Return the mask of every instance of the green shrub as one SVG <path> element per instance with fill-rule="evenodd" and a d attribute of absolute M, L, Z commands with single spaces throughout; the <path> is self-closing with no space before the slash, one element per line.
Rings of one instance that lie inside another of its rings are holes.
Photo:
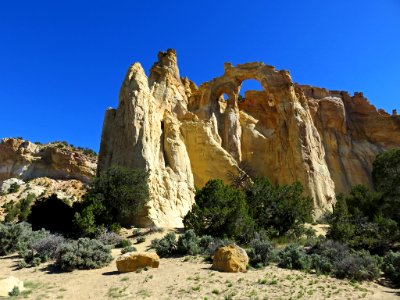
<path fill-rule="evenodd" d="M 183 254 L 196 255 L 201 253 L 202 252 L 202 248 L 200 246 L 200 240 L 197 236 L 193 229 L 189 229 L 191 230 L 188 230 L 178 238 L 177 249 L 178 253 Z"/>
<path fill-rule="evenodd" d="M 379 206 L 381 203 L 381 198 L 363 186 L 357 186 L 352 188 L 350 194 L 346 197 L 342 195 L 337 197 L 337 202 L 334 208 L 333 213 L 329 221 L 330 226 L 327 234 L 327 238 L 337 240 L 350 246 L 351 248 L 359 250 L 364 249 L 376 254 L 383 254 L 394 247 L 395 243 L 400 239 L 400 229 L 396 221 L 388 218 L 381 214 L 382 210 Z"/>
<path fill-rule="evenodd" d="M 75 215 L 74 222 L 78 230 L 83 234 L 89 236 L 94 236 L 97 225 L 103 225 L 107 227 L 115 226 L 115 224 L 124 225 L 133 225 L 137 216 L 143 209 L 144 205 L 148 200 L 149 195 L 148 184 L 148 172 L 141 169 L 132 169 L 119 166 L 114 166 L 104 171 L 94 179 L 87 193 L 84 197 L 83 203 L 76 206 L 77 213 Z"/>
<path fill-rule="evenodd" d="M 314 247 L 312 248 L 311 252 L 327 259 L 332 262 L 336 261 L 337 260 L 341 260 L 349 254 L 349 250 L 348 246 L 337 241 L 330 240 L 326 240 L 319 243 Z"/>
<path fill-rule="evenodd" d="M 345 278 L 358 281 L 370 280 L 374 280 L 379 278 L 380 274 L 379 261 L 376 257 L 370 255 L 368 251 L 363 250 L 358 252 L 351 253 L 340 260 L 336 260 L 333 266 L 333 275 L 338 278 L 342 279 Z"/>
<path fill-rule="evenodd" d="M 381 204 L 381 194 L 370 190 L 368 187 L 361 185 L 357 185 L 352 187 L 349 194 L 346 197 L 346 202 L 348 211 L 350 215 L 361 218 L 366 217 L 368 221 L 372 221 L 375 215 L 380 214 Z"/>
<path fill-rule="evenodd" d="M 360 222 L 357 224 L 354 236 L 348 241 L 349 246 L 355 249 L 364 249 L 368 250 L 372 253 L 382 255 L 394 247 L 400 237 L 400 233 L 398 225 L 394 220 L 388 219 L 381 216 L 376 216 L 372 222 Z"/>
<path fill-rule="evenodd" d="M 138 250 L 133 246 L 127 246 L 121 249 L 121 254 L 129 253 L 130 252 L 134 252 Z"/>
<path fill-rule="evenodd" d="M 18 237 L 17 245 L 17 249 L 19 256 L 23 258 L 27 263 L 31 263 L 32 261 L 35 257 L 35 252 L 33 248 L 33 244 L 49 236 L 50 234 L 49 232 L 43 229 L 38 231 L 32 231 L 30 227 L 28 227 L 25 232 Z"/>
<path fill-rule="evenodd" d="M 138 228 L 134 228 L 132 232 L 132 234 L 135 238 L 136 237 L 141 235 L 141 230 Z"/>
<path fill-rule="evenodd" d="M 145 242 L 146 238 L 144 236 L 140 236 L 136 238 L 136 242 L 137 244 Z"/>
<path fill-rule="evenodd" d="M 98 240 L 105 245 L 115 247 L 123 242 L 124 239 L 119 235 L 116 233 L 112 231 L 110 231 L 104 228 L 100 229 L 96 237 L 97 241 Z"/>
<path fill-rule="evenodd" d="M 197 235 L 211 235 L 217 237 L 229 237 L 244 241 L 249 239 L 254 227 L 253 220 L 249 217 L 247 205 L 244 194 L 239 190 L 224 184 L 222 180 L 210 180 L 201 190 L 197 190 L 195 198 L 196 203 L 193 205 L 192 209 L 185 217 L 183 221 L 186 229 L 193 229 Z"/>
<path fill-rule="evenodd" d="M 317 274 L 321 274 L 328 275 L 332 272 L 333 266 L 333 264 L 331 260 L 327 257 L 317 254 L 311 254 L 310 256 L 311 264 L 312 268 L 314 268 Z"/>
<path fill-rule="evenodd" d="M 5 224 L 0 223 L 0 256 L 7 255 L 17 251 L 20 245 L 23 241 L 31 236 L 32 231 L 30 225 L 26 223 L 10 224 L 7 223 Z"/>
<path fill-rule="evenodd" d="M 349 245 L 352 249 L 365 249 L 375 254 L 384 255 L 389 249 L 395 249 L 397 242 L 400 238 L 400 149 L 396 149 L 379 154 L 374 161 L 372 174 L 375 191 L 370 191 L 366 186 L 354 186 L 347 196 L 339 195 L 333 213 L 329 219 L 330 228 L 328 232 L 327 237 L 331 239 L 338 240 Z"/>
<path fill-rule="evenodd" d="M 61 245 L 58 250 L 56 263 L 62 270 L 67 271 L 71 271 L 75 269 L 95 269 L 103 267 L 109 264 L 112 260 L 111 251 L 109 247 L 104 245 L 100 241 L 92 239 L 85 238 L 81 238 L 76 241 L 67 242 Z"/>
<path fill-rule="evenodd" d="M 48 259 L 55 259 L 57 254 L 57 251 L 61 244 L 63 244 L 65 241 L 64 237 L 60 235 L 56 234 L 48 234 L 50 235 L 46 235 L 42 238 L 37 239 L 35 240 L 31 243 L 31 247 L 35 253 L 42 261 L 46 261 Z"/>
<path fill-rule="evenodd" d="M 89 148 L 81 148 L 81 149 L 83 153 L 84 154 L 90 156 L 96 157 L 98 155 L 97 152 Z M 80 148 L 79 146 L 78 148 Z"/>
<path fill-rule="evenodd" d="M 9 296 L 11 297 L 15 297 L 19 296 L 21 292 L 20 291 L 19 287 L 18 286 L 14 286 L 11 292 L 9 292 Z"/>
<path fill-rule="evenodd" d="M 382 194 L 382 199 L 381 210 L 384 217 L 394 220 L 399 224 L 400 222 L 400 149 L 393 149 L 378 155 L 373 163 L 373 169 L 372 176 L 375 189 Z"/>
<path fill-rule="evenodd" d="M 131 241 L 127 239 L 122 239 L 119 243 L 114 246 L 117 248 L 123 248 L 130 247 L 131 245 Z"/>
<path fill-rule="evenodd" d="M 73 207 L 75 212 L 73 222 L 73 227 L 78 235 L 81 235 L 90 237 L 94 237 L 98 232 L 99 226 L 101 227 L 105 224 L 100 224 L 100 221 L 96 221 L 96 216 L 102 215 L 106 208 L 98 201 L 93 197 L 85 196 L 84 202 L 80 203 L 76 203 Z"/>
<path fill-rule="evenodd" d="M 345 242 L 350 240 L 354 236 L 356 228 L 354 224 L 351 223 L 351 216 L 348 211 L 348 208 L 346 198 L 342 194 L 337 196 L 336 203 L 333 208 L 333 212 L 329 219 L 329 228 L 327 234 L 327 238 L 331 239 Z"/>
<path fill-rule="evenodd" d="M 162 257 L 170 256 L 176 253 L 177 249 L 177 241 L 175 232 L 171 232 L 167 234 L 162 238 L 160 239 L 155 239 L 151 241 L 151 248 L 154 249 L 159 256 Z"/>
<path fill-rule="evenodd" d="M 58 235 L 51 234 L 43 229 L 39 231 L 33 231 L 29 237 L 22 242 L 20 242 L 18 248 L 18 252 L 21 257 L 25 263 L 29 266 L 36 266 L 40 264 L 40 262 L 45 262 L 51 259 L 55 259 L 57 255 L 58 248 L 66 241 L 62 236 Z"/>
<path fill-rule="evenodd" d="M 20 267 L 24 267 L 36 265 L 40 262 L 44 262 L 50 259 L 55 259 L 57 251 L 60 245 L 64 242 L 63 236 L 51 234 L 45 230 L 33 231 L 29 223 L 19 223 L 17 224 L 0 224 L 0 255 L 6 255 L 14 252 L 18 252 L 19 256 L 24 260 L 20 263 Z"/>
<path fill-rule="evenodd" d="M 33 267 L 37 267 L 41 264 L 42 260 L 38 257 L 34 257 L 31 262 L 31 266 Z"/>
<path fill-rule="evenodd" d="M 20 202 L 15 203 L 12 201 L 3 205 L 4 211 L 6 215 L 5 216 L 4 221 L 7 222 L 12 222 L 16 220 L 16 219 L 21 222 L 26 222 L 30 213 L 31 213 L 31 205 L 34 200 L 35 200 L 36 196 L 33 194 L 29 194 L 24 198 L 19 201 Z"/>
<path fill-rule="evenodd" d="M 262 267 L 266 266 L 274 259 L 275 255 L 274 251 L 274 247 L 271 241 L 266 238 L 256 234 L 255 238 L 250 242 L 250 248 L 247 252 L 249 257 L 250 264 L 255 267 Z"/>
<path fill-rule="evenodd" d="M 19 191 L 20 189 L 20 185 L 16 182 L 15 182 L 11 184 L 8 190 L 9 193 L 15 193 Z"/>
<path fill-rule="evenodd" d="M 208 253 L 208 249 L 213 242 L 214 242 L 214 238 L 213 237 L 208 235 L 204 235 L 199 238 L 198 244 L 201 249 L 202 249 L 202 253 Z"/>
<path fill-rule="evenodd" d="M 18 268 L 20 269 L 27 268 L 31 265 L 27 265 L 29 264 L 24 261 L 26 260 L 22 260 L 18 262 Z"/>
<path fill-rule="evenodd" d="M 382 269 L 382 270 L 387 278 L 391 280 L 394 284 L 399 285 L 400 285 L 400 252 L 395 252 L 389 251 L 385 256 L 383 260 Z"/>
<path fill-rule="evenodd" d="M 9 202 L 4 204 L 3 203 L 2 209 L 3 207 L 5 215 L 4 220 L 4 222 L 8 223 L 13 222 L 17 219 L 20 211 L 18 205 L 18 203 L 15 203 L 13 200 Z"/>
<path fill-rule="evenodd" d="M 303 186 L 299 183 L 295 183 L 291 185 L 279 186 L 275 186 L 270 183 L 266 177 L 256 177 L 253 182 L 246 191 L 246 197 L 249 208 L 250 215 L 255 221 L 259 229 L 269 230 L 274 229 L 277 234 L 281 236 L 291 229 L 295 229 L 306 222 L 310 222 L 312 218 L 313 205 L 311 198 L 303 196 Z"/>
<path fill-rule="evenodd" d="M 336 261 L 341 261 L 350 254 L 348 246 L 337 241 L 329 240 L 324 240 L 318 242 L 311 250 L 311 254 L 310 258 L 312 263 L 312 267 L 316 270 L 317 274 L 331 274 L 334 265 Z"/>
<path fill-rule="evenodd" d="M 303 247 L 293 244 L 291 244 L 282 250 L 278 253 L 279 261 L 278 266 L 284 268 L 288 269 L 307 270 L 311 269 L 311 262 L 312 264 L 310 257 L 306 253 Z"/>

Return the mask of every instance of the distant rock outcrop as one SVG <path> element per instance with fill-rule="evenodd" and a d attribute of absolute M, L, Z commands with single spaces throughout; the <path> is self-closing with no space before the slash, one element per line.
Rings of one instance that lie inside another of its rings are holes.
<path fill-rule="evenodd" d="M 26 181 L 36 178 L 43 177 L 59 180 L 64 180 L 75 179 L 86 183 L 90 182 L 91 178 L 95 175 L 97 166 L 97 157 L 93 155 L 86 155 L 83 150 L 79 150 L 70 146 L 65 143 L 58 142 L 46 144 L 35 144 L 19 138 L 3 138 L 0 143 L 0 182 L 10 178 L 17 178 Z"/>
<path fill-rule="evenodd" d="M 97 157 L 92 150 L 72 147 L 65 142 L 57 142 L 46 144 L 35 144 L 19 138 L 3 138 L 0 143 L 0 220 L 4 219 L 4 209 L 3 205 L 10 202 L 15 203 L 30 196 L 35 199 L 56 194 L 59 199 L 63 199 L 69 202 L 79 201 L 86 192 L 87 185 L 95 175 L 97 166 Z M 16 186 L 13 191 L 12 185 Z"/>
<path fill-rule="evenodd" d="M 138 62 L 129 68 L 121 89 L 118 109 L 107 109 L 104 123 L 99 158 L 98 173 L 114 164 L 147 169 L 150 173 L 150 199 L 143 215 L 136 220 L 137 225 L 182 226 L 182 218 L 193 205 L 195 186 L 202 187 L 209 179 L 219 178 L 229 183 L 232 176 L 245 172 L 241 167 L 244 161 L 255 174 L 267 176 L 273 183 L 288 184 L 297 181 L 301 182 L 314 201 L 315 215 L 319 215 L 325 210 L 330 210 L 335 200 L 335 192 L 347 192 L 352 185 L 360 183 L 370 185 L 372 162 L 377 154 L 387 149 L 400 146 L 400 117 L 377 111 L 359 92 L 352 97 L 347 93 L 294 84 L 288 71 L 278 71 L 262 63 L 250 63 L 234 66 L 226 62 L 224 75 L 198 86 L 186 78 L 180 78 L 175 50 L 170 49 L 166 52 L 160 52 L 148 78 Z M 260 81 L 263 91 L 247 91 L 243 102 L 238 98 L 242 82 L 249 79 Z"/>

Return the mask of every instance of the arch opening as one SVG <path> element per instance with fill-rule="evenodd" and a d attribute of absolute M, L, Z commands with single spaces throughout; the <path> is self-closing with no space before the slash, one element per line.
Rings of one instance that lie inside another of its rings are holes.
<path fill-rule="evenodd" d="M 246 98 L 246 93 L 249 91 L 253 91 L 260 92 L 264 91 L 264 90 L 261 84 L 258 80 L 254 79 L 247 79 L 242 82 L 241 87 L 239 92 L 238 101 L 240 102 L 244 102 Z"/>

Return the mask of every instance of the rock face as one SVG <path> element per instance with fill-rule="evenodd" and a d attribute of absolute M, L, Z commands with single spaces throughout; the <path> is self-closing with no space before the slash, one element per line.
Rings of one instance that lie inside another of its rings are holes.
<path fill-rule="evenodd" d="M 326 161 L 337 192 L 347 192 L 352 185 L 363 184 L 372 187 L 371 171 L 373 162 L 377 154 L 389 149 L 400 147 L 400 116 L 394 114 L 390 115 L 382 110 L 376 110 L 361 93 L 355 93 L 352 97 L 346 91 L 329 91 L 324 89 L 307 86 L 299 86 L 307 98 L 310 111 L 317 129 L 321 137 L 326 154 Z"/>
<path fill-rule="evenodd" d="M 170 50 L 166 53 L 160 53 L 158 62 L 152 67 L 149 79 L 140 64 L 136 63 L 130 67 L 121 88 L 119 106 L 117 110 L 109 109 L 106 113 L 101 142 L 98 171 L 103 170 L 114 164 L 137 168 L 146 168 L 150 173 L 149 181 L 150 199 L 145 208 L 143 216 L 139 217 L 136 225 L 144 226 L 157 225 L 176 227 L 182 225 L 182 217 L 188 212 L 194 200 L 194 186 L 193 175 L 189 157 L 180 128 L 181 123 L 177 115 L 184 116 L 187 112 L 187 97 L 176 64 L 176 56 L 174 51 Z"/>
<path fill-rule="evenodd" d="M 94 156 L 84 154 L 84 153 L 62 143 L 53 143 L 42 145 L 37 145 L 25 140 L 14 138 L 3 138 L 0 143 L 0 182 L 10 178 L 17 178 L 25 181 L 41 177 L 46 177 L 58 180 L 76 179 L 86 183 L 88 183 L 95 174 L 97 166 L 96 162 L 97 158 Z"/>
<path fill-rule="evenodd" d="M 133 272 L 138 269 L 148 267 L 155 268 L 159 268 L 160 259 L 158 255 L 154 252 L 130 252 L 132 253 L 127 253 L 117 258 L 116 263 L 117 268 L 120 273 Z"/>
<path fill-rule="evenodd" d="M 377 111 L 359 92 L 352 97 L 346 93 L 294 84 L 288 72 L 260 63 L 250 63 L 234 66 L 228 63 L 224 65 L 225 71 L 223 75 L 203 84 L 198 87 L 187 78 L 180 78 L 175 51 L 170 49 L 166 52 L 160 52 L 148 78 L 139 63 L 133 64 L 129 69 L 121 88 L 118 108 L 107 110 L 104 122 L 99 158 L 98 172 L 104 170 L 114 164 L 147 169 L 150 174 L 150 199 L 143 214 L 135 222 L 140 226 L 182 226 L 182 218 L 192 206 L 194 199 L 194 186 L 201 187 L 210 179 L 219 178 L 229 183 L 232 176 L 244 173 L 243 164 L 247 165 L 255 174 L 267 176 L 274 184 L 288 184 L 298 181 L 305 187 L 305 192 L 313 198 L 316 217 L 333 206 L 336 192 L 345 192 L 356 183 L 371 185 L 371 166 L 376 154 L 394 147 L 400 147 L 400 117 Z M 247 91 L 243 102 L 238 98 L 243 81 L 253 79 L 260 81 L 263 91 Z"/>
<path fill-rule="evenodd" d="M 224 247 L 219 248 L 214 254 L 213 259 L 212 269 L 223 272 L 235 272 L 233 273 L 242 272 L 246 272 L 248 263 L 249 263 L 249 259 L 245 250 L 235 244 L 231 244 Z"/>
<path fill-rule="evenodd" d="M 64 143 L 58 142 L 41 145 L 34 144 L 28 141 L 16 138 L 6 138 L 1 140 L 0 145 L 0 220 L 4 219 L 4 212 L 3 205 L 10 202 L 17 202 L 31 195 L 35 198 L 47 197 L 55 193 L 58 198 L 73 202 L 80 200 L 86 191 L 86 185 L 92 179 L 96 172 L 97 164 L 97 157 L 87 150 L 80 148 L 74 148 Z M 9 188 L 12 183 L 16 183 L 19 187 L 17 191 L 11 193 Z"/>

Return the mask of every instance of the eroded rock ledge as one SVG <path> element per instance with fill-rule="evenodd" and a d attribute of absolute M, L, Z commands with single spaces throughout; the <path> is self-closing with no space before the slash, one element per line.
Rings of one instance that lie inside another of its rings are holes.
<path fill-rule="evenodd" d="M 288 71 L 279 71 L 262 63 L 250 63 L 233 66 L 227 62 L 224 66 L 225 70 L 223 75 L 197 87 L 191 80 L 180 77 L 175 50 L 170 49 L 166 52 L 160 52 L 148 78 L 139 62 L 134 64 L 129 69 L 121 88 L 118 108 L 107 110 L 104 122 L 98 166 L 100 172 L 114 164 L 147 169 L 150 173 L 150 200 L 137 225 L 146 226 L 152 225 L 177 227 L 182 226 L 182 218 L 193 205 L 195 186 L 202 187 L 209 179 L 220 178 L 229 183 L 229 175 L 244 171 L 239 167 L 243 161 L 258 175 L 266 175 L 273 183 L 286 184 L 298 181 L 304 185 L 307 194 L 313 197 L 316 216 L 325 210 L 330 210 L 335 200 L 335 193 L 348 191 L 353 184 L 371 184 L 371 172 L 372 162 L 377 154 L 387 149 L 400 146 L 400 118 L 375 109 L 360 92 L 352 96 L 345 92 L 294 84 Z M 249 79 L 260 81 L 263 91 L 246 91 L 244 102 L 239 100 L 239 94 L 242 82 Z"/>
<path fill-rule="evenodd" d="M 11 178 L 17 178 L 26 181 L 41 177 L 46 177 L 58 180 L 65 180 L 74 179 L 79 180 L 85 183 L 89 183 L 95 174 L 97 166 L 97 157 L 93 155 L 87 155 L 80 150 L 74 148 L 61 142 L 57 142 L 45 144 L 35 144 L 29 141 L 18 138 L 5 138 L 0 141 L 0 186 L 2 181 Z"/>

